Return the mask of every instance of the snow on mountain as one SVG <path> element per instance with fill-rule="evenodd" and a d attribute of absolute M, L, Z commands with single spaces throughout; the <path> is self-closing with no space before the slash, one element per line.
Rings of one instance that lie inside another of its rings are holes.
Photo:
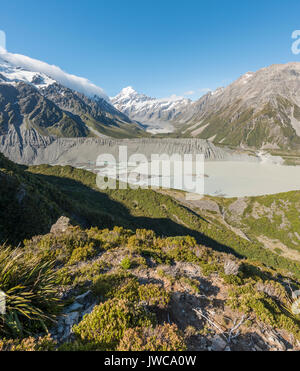
<path fill-rule="evenodd" d="M 22 141 L 28 135 L 52 135 L 59 137 L 83 137 L 90 136 L 127 138 L 145 136 L 144 127 L 137 122 L 133 122 L 123 113 L 119 111 L 112 105 L 102 89 L 94 85 L 85 79 L 67 74 L 59 68 L 25 56 L 9 53 L 2 48 L 0 54 L 0 135 L 14 135 L 20 132 Z"/>
<path fill-rule="evenodd" d="M 109 100 L 103 89 L 95 85 L 87 79 L 66 73 L 61 69 L 54 65 L 50 65 L 44 62 L 25 56 L 8 52 L 2 48 L 0 48 L 0 73 L 2 76 L 2 81 L 6 80 L 11 83 L 23 81 L 27 83 L 31 83 L 40 88 L 45 87 L 57 82 L 66 87 L 84 94 L 89 97 L 97 96 L 106 100 Z"/>
<path fill-rule="evenodd" d="M 138 121 L 147 126 L 147 131 L 153 133 L 164 133 L 173 132 L 175 129 L 172 121 L 176 119 L 176 116 L 180 114 L 184 108 L 191 104 L 191 100 L 182 97 L 174 96 L 158 99 L 149 97 L 143 94 L 138 93 L 131 87 L 126 87 L 115 97 L 110 98 L 112 104 L 119 110 L 124 113 L 132 119 Z"/>
<path fill-rule="evenodd" d="M 45 88 L 56 82 L 56 81 L 50 78 L 46 75 L 41 73 L 32 72 L 19 67 L 15 67 L 7 63 L 7 62 L 0 58 L 0 82 L 3 82 L 7 83 L 12 84 L 20 82 L 24 82 L 33 85 L 38 88 Z"/>

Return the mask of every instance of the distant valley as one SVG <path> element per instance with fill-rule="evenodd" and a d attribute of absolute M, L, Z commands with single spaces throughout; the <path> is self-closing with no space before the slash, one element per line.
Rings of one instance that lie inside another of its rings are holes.
<path fill-rule="evenodd" d="M 184 98 L 164 99 L 153 99 L 137 93 L 131 88 L 127 88 L 110 100 L 116 107 L 131 118 L 139 121 L 145 124 L 151 122 L 151 128 L 156 126 L 160 127 L 160 132 L 170 132 L 172 136 L 181 137 L 190 137 L 210 140 L 216 144 L 248 149 L 250 148 L 272 150 L 299 150 L 300 143 L 300 63 L 290 63 L 281 65 L 274 65 L 262 69 L 254 73 L 249 71 L 227 87 L 218 89 L 205 95 L 198 100 L 194 102 Z"/>

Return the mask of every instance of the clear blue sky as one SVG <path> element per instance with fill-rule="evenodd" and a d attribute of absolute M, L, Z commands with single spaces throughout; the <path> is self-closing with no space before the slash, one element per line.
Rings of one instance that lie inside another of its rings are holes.
<path fill-rule="evenodd" d="M 59 66 L 67 72 L 86 77 L 104 89 L 108 95 L 115 95 L 121 88 L 130 85 L 137 90 L 152 96 L 165 97 L 174 94 L 181 95 L 189 91 L 195 91 L 193 98 L 201 96 L 203 89 L 213 89 L 228 84 L 242 74 L 275 63 L 284 63 L 290 61 L 300 61 L 300 55 L 296 56 L 291 53 L 291 34 L 293 30 L 300 29 L 300 0 L 254 0 L 250 1 L 214 0 L 113 0 L 53 0 L 49 1 L 33 0 L 15 0 L 13 1 L 1 1 L 0 12 L 0 28 L 7 33 L 7 51 L 27 55 Z"/>

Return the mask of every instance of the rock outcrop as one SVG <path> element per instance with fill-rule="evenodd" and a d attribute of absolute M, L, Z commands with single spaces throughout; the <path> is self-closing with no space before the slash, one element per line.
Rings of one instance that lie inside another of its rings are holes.
<path fill-rule="evenodd" d="M 67 229 L 71 226 L 70 221 L 70 219 L 64 216 L 63 216 L 58 219 L 58 220 L 51 228 L 50 233 L 54 234 L 58 234 L 66 232 Z"/>

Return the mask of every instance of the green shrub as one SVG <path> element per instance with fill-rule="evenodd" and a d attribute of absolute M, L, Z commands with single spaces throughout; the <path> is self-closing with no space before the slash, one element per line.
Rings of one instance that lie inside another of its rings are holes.
<path fill-rule="evenodd" d="M 134 303 L 138 303 L 142 302 L 148 306 L 157 306 L 161 308 L 165 308 L 168 306 L 170 299 L 170 294 L 163 288 L 158 285 L 154 284 L 139 285 L 137 278 L 130 275 L 122 274 L 105 274 L 100 276 L 94 286 L 94 292 L 96 295 L 100 295 L 103 300 L 114 299 L 128 300 Z"/>
<path fill-rule="evenodd" d="M 92 313 L 86 315 L 82 321 L 77 325 L 73 326 L 73 332 L 79 339 L 85 343 L 92 342 L 100 350 L 115 350 L 120 340 L 124 335 L 125 331 L 131 328 L 142 326 L 152 326 L 150 325 L 156 322 L 154 316 L 146 312 L 142 307 L 127 300 L 112 299 L 95 307 Z"/>
<path fill-rule="evenodd" d="M 253 284 L 249 283 L 249 284 L 229 290 L 229 295 L 228 304 L 231 308 L 240 310 L 245 313 L 254 313 L 259 320 L 275 328 L 285 329 L 286 330 L 293 333 L 297 339 L 300 339 L 300 318 L 287 311 L 283 304 L 263 292 L 258 291 Z"/>
<path fill-rule="evenodd" d="M 143 285 L 139 286 L 138 290 L 139 296 L 139 300 L 144 302 L 149 306 L 157 306 L 161 308 L 166 308 L 168 305 L 170 301 L 170 294 L 163 288 L 155 284 L 146 284 L 148 285 Z"/>
<path fill-rule="evenodd" d="M 125 257 L 121 262 L 120 264 L 123 269 L 128 270 L 132 268 L 132 263 L 130 258 L 129 257 Z"/>
<path fill-rule="evenodd" d="M 82 261 L 86 261 L 96 256 L 97 254 L 97 252 L 94 247 L 93 243 L 83 247 L 79 247 L 73 250 L 70 258 L 68 262 L 69 265 L 75 264 Z"/>
<path fill-rule="evenodd" d="M 115 226 L 112 231 L 108 229 L 100 230 L 97 228 L 92 228 L 87 232 L 89 237 L 100 242 L 103 249 L 108 250 L 118 247 L 121 247 L 127 244 L 128 239 L 133 235 L 133 232 L 129 230 L 124 229 L 123 227 L 119 227 Z"/>
<path fill-rule="evenodd" d="M 14 340 L 0 339 L 0 351 L 54 351 L 56 347 L 56 342 L 52 339 L 50 335 L 46 335 L 48 336 L 38 338 L 30 337 L 20 340 L 18 339 Z"/>
<path fill-rule="evenodd" d="M 144 327 L 126 330 L 122 339 L 117 349 L 119 351 L 182 351 L 186 350 L 186 346 L 183 338 L 181 334 L 176 325 L 164 324 L 163 326 L 151 327 Z"/>
<path fill-rule="evenodd" d="M 122 272 L 114 273 L 99 274 L 94 280 L 92 290 L 95 295 L 95 296 L 99 296 L 104 299 L 111 298 L 111 296 L 120 285 L 126 283 L 128 278 L 133 278 L 133 276 L 127 272 L 121 271 Z"/>
<path fill-rule="evenodd" d="M 237 275 L 229 275 L 221 274 L 222 279 L 223 277 L 224 282 L 229 284 L 236 285 L 242 285 L 243 283 L 243 282 L 242 278 Z"/>

